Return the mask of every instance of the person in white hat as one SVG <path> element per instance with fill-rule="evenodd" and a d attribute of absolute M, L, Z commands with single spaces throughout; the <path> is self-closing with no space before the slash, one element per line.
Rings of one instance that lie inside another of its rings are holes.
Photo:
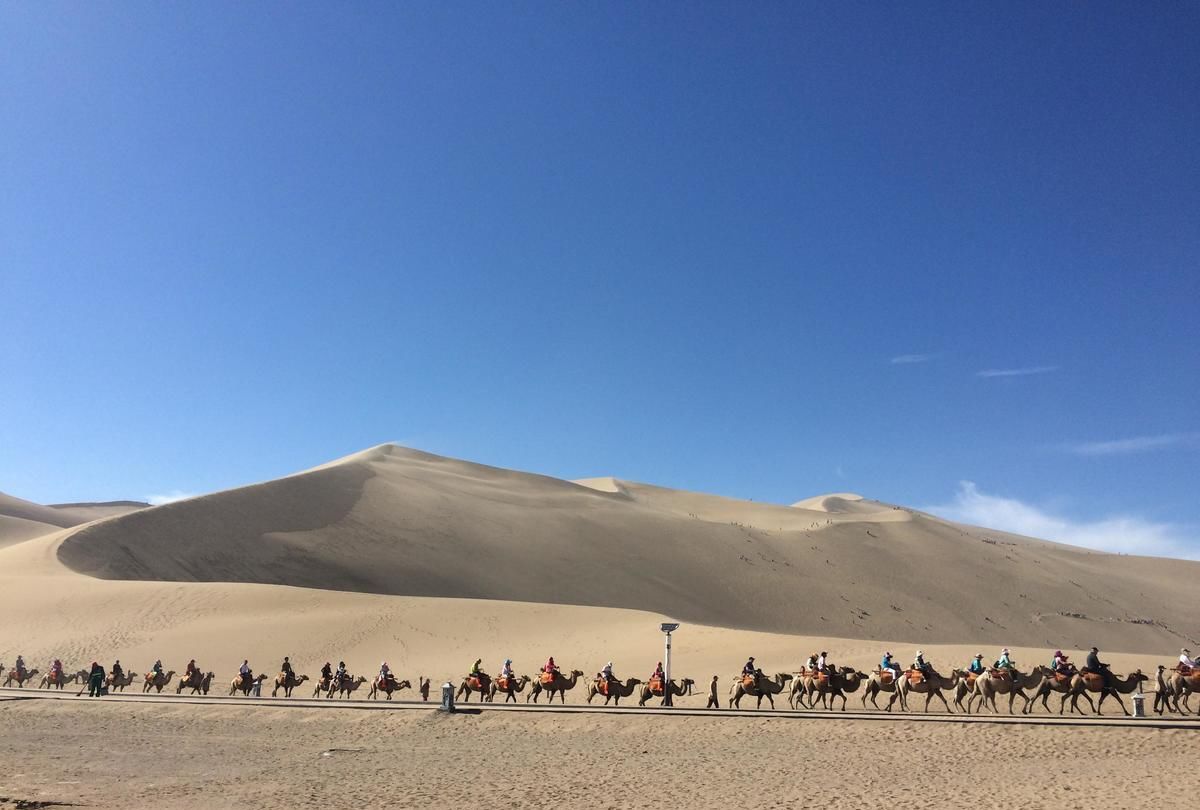
<path fill-rule="evenodd" d="M 1179 658 L 1179 663 L 1181 668 L 1186 668 L 1190 670 L 1197 668 L 1197 664 L 1195 660 L 1190 657 L 1190 651 L 1186 648 L 1182 648 Z"/>

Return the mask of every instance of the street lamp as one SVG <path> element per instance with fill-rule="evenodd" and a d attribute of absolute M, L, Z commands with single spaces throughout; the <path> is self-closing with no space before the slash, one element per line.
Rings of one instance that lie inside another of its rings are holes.
<path fill-rule="evenodd" d="M 669 706 L 673 706 L 673 701 L 671 689 L 671 633 L 681 626 L 677 623 L 669 623 L 665 622 L 660 625 L 660 630 L 664 633 L 665 637 L 664 676 L 664 692 L 663 705 Z"/>

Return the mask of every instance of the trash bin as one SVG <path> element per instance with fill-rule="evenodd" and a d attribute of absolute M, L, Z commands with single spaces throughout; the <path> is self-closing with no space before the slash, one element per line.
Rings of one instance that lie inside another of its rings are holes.
<path fill-rule="evenodd" d="M 1133 717 L 1143 718 L 1146 716 L 1144 704 L 1145 700 L 1145 695 L 1139 692 L 1132 695 L 1131 699 L 1133 704 Z"/>
<path fill-rule="evenodd" d="M 454 688 L 452 683 L 447 682 L 442 685 L 442 701 L 439 710 L 451 713 L 455 711 L 454 700 Z"/>

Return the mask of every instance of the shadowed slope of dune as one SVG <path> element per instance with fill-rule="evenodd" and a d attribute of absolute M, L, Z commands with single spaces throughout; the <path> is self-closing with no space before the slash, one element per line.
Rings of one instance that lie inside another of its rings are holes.
<path fill-rule="evenodd" d="M 262 583 L 385 594 L 521 601 L 638 609 L 708 625 L 819 636 L 1040 645 L 1071 631 L 1121 650 L 1173 647 L 1191 622 L 1188 595 L 1200 564 L 1110 555 L 965 527 L 876 502 L 848 502 L 861 509 L 839 512 L 740 501 L 611 479 L 592 486 L 454 460 L 393 446 L 383 446 L 286 478 L 135 512 L 69 532 L 56 551 L 61 562 L 78 572 L 108 579 Z"/>

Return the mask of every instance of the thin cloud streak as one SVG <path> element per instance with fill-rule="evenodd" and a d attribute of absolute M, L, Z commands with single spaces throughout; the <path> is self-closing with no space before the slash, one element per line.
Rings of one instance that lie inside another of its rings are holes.
<path fill-rule="evenodd" d="M 929 354 L 906 354 L 891 358 L 890 363 L 896 365 L 924 363 L 932 359 L 933 355 Z"/>
<path fill-rule="evenodd" d="M 984 378 L 1015 377 L 1041 374 L 1053 372 L 1058 370 L 1060 366 L 1050 365 L 1044 365 L 1009 369 L 989 369 L 976 372 L 976 376 Z"/>
<path fill-rule="evenodd" d="M 1128 454 L 1182 447 L 1200 447 L 1200 431 L 1191 433 L 1167 434 L 1151 436 L 1144 436 L 1122 439 L 1079 443 L 1067 446 L 1067 451 L 1084 456 L 1102 456 Z"/>
<path fill-rule="evenodd" d="M 1020 500 L 985 494 L 971 481 L 961 481 L 953 500 L 949 503 L 928 507 L 923 510 L 950 520 L 1107 552 L 1191 559 L 1200 559 L 1200 547 L 1176 525 L 1156 522 L 1132 515 L 1116 515 L 1088 521 L 1076 521 L 1050 513 Z"/>
<path fill-rule="evenodd" d="M 156 506 L 183 500 L 190 498 L 197 497 L 200 493 L 185 492 L 178 490 L 173 490 L 169 492 L 158 494 L 153 494 L 145 496 L 147 502 L 154 506 Z"/>

